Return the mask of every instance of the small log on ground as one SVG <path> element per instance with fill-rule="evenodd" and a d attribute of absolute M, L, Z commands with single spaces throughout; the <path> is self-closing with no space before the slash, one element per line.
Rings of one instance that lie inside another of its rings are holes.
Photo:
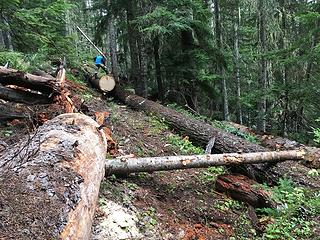
<path fill-rule="evenodd" d="M 60 87 L 59 83 L 55 78 L 51 77 L 52 78 L 38 76 L 27 73 L 22 72 L 14 69 L 10 69 L 2 67 L 0 67 L 0 83 L 4 86 L 10 85 L 14 85 L 41 92 L 41 93 L 45 93 L 49 95 L 53 93 L 59 93 L 60 91 Z"/>
<path fill-rule="evenodd" d="M 120 87 L 116 87 L 114 93 L 117 98 L 132 108 L 145 111 L 145 112 L 154 114 L 160 118 L 163 119 L 174 128 L 188 135 L 193 140 L 205 147 L 214 136 L 215 140 L 214 150 L 221 153 L 236 152 L 265 152 L 270 150 L 257 144 L 249 142 L 243 139 L 216 127 L 202 121 L 197 120 L 171 109 L 154 102 L 130 93 L 121 89 Z M 232 171 L 243 174 L 260 182 L 266 182 L 270 184 L 273 184 L 277 182 L 279 178 L 286 176 L 290 178 L 296 183 L 307 186 L 318 188 L 320 188 L 320 181 L 308 175 L 310 169 L 298 163 L 285 162 L 274 165 L 266 164 L 257 164 L 244 167 L 237 167 L 232 169 Z"/>
<path fill-rule="evenodd" d="M 63 114 L 47 122 L 39 128 L 37 132 L 27 140 L 9 148 L 0 154 L 0 239 L 89 239 L 93 217 L 98 196 L 100 184 L 105 172 L 106 139 L 102 131 L 97 130 L 98 124 L 91 118 L 81 114 Z"/>
<path fill-rule="evenodd" d="M 254 181 L 245 176 L 241 175 L 230 175 L 227 174 L 223 175 L 218 175 L 215 185 L 217 190 L 221 192 L 225 193 L 233 199 L 247 203 L 256 208 L 267 208 L 265 207 L 273 208 L 276 206 L 275 202 L 270 199 L 270 194 L 265 191 L 260 187 L 257 186 L 257 182 Z"/>
<path fill-rule="evenodd" d="M 271 135 L 269 134 L 260 134 L 258 133 L 254 130 L 246 126 L 231 122 L 226 122 L 224 123 L 234 128 L 239 132 L 249 134 L 255 137 L 261 146 L 274 150 L 286 150 L 301 149 L 305 149 L 308 151 L 312 150 L 317 157 L 316 156 L 315 161 L 309 162 L 307 162 L 308 166 L 314 168 L 320 168 L 320 148 L 312 148 L 305 145 L 296 141 L 283 137 Z"/>
<path fill-rule="evenodd" d="M 106 160 L 106 174 L 126 174 L 136 172 L 147 172 L 179 169 L 202 168 L 212 166 L 231 166 L 269 162 L 277 162 L 289 160 L 306 160 L 309 156 L 306 152 L 302 151 L 293 151 L 271 152 L 244 153 L 240 154 L 236 153 L 218 154 L 210 155 L 212 154 L 187 156 L 174 156 L 142 158 L 120 157 L 117 159 Z"/>

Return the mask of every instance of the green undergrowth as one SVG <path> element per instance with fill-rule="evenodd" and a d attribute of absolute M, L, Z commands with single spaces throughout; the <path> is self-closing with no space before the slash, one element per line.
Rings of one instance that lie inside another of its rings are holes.
<path fill-rule="evenodd" d="M 305 188 L 295 186 L 291 180 L 281 179 L 278 186 L 276 186 L 271 189 L 268 187 L 264 187 L 272 191 L 272 198 L 279 206 L 275 209 L 267 208 L 259 209 L 259 212 L 262 216 L 271 218 L 272 223 L 268 225 L 263 235 L 263 239 L 313 239 L 313 228 L 316 226 L 315 217 L 319 216 L 320 212 L 320 192 L 309 190 Z"/>
<path fill-rule="evenodd" d="M 168 136 L 168 141 L 172 146 L 174 150 L 180 152 L 180 153 L 185 155 L 188 154 L 204 154 L 204 150 L 202 148 L 194 146 L 191 141 L 189 141 L 188 137 L 183 137 L 173 134 L 172 134 Z"/>

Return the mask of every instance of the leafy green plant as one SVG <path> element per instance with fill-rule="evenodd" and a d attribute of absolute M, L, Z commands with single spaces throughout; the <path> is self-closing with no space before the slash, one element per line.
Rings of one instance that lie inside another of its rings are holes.
<path fill-rule="evenodd" d="M 215 182 L 217 176 L 225 173 L 225 171 L 226 171 L 224 167 L 218 167 L 212 166 L 214 167 L 210 167 L 205 170 L 200 177 L 202 181 L 207 182 Z"/>
<path fill-rule="evenodd" d="M 229 125 L 226 123 L 218 121 L 213 121 L 213 125 L 218 128 L 225 130 L 225 131 L 242 138 L 252 143 L 258 143 L 258 141 L 256 137 L 248 133 L 241 132 L 241 131 L 234 127 Z"/>
<path fill-rule="evenodd" d="M 203 154 L 204 152 L 205 151 L 201 148 L 194 146 L 192 143 L 187 137 L 183 138 L 179 136 L 171 134 L 168 138 L 169 143 L 173 146 L 174 149 L 182 153 L 183 154 Z"/>
<path fill-rule="evenodd" d="M 278 186 L 272 188 L 272 198 L 280 205 L 275 209 L 266 208 L 261 210 L 262 213 L 271 216 L 273 219 L 273 223 L 268 225 L 263 236 L 264 239 L 302 239 L 312 237 L 312 228 L 315 224 L 311 217 L 319 215 L 320 203 L 319 192 L 312 192 L 300 187 L 295 187 L 291 180 L 281 179 Z"/>
<path fill-rule="evenodd" d="M 320 144 L 320 128 L 316 128 L 313 130 L 314 136 L 314 141 L 319 144 Z M 320 122 L 320 118 L 315 121 Z"/>
<path fill-rule="evenodd" d="M 2 51 L 4 52 L 0 52 L 0 65 L 2 66 L 9 62 L 9 67 L 14 68 L 21 71 L 26 71 L 29 69 L 30 65 L 30 63 L 26 61 L 25 62 L 24 56 L 22 53 L 11 51 Z"/>

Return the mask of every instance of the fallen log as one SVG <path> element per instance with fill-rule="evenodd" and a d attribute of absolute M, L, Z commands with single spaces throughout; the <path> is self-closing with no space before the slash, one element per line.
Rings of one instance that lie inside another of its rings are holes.
<path fill-rule="evenodd" d="M 302 149 L 306 149 L 308 152 L 308 149 L 312 149 L 313 152 L 319 156 L 318 161 L 308 162 L 310 168 L 311 167 L 316 168 L 320 168 L 320 149 L 318 148 L 312 148 L 305 145 L 296 141 L 286 138 L 269 134 L 260 134 L 258 133 L 254 130 L 246 126 L 231 122 L 223 122 L 226 124 L 234 128 L 238 131 L 242 133 L 249 134 L 255 137 L 258 141 L 261 146 L 274 150 L 285 150 Z"/>
<path fill-rule="evenodd" d="M 312 161 L 312 157 L 310 160 L 310 153 L 303 151 L 299 151 L 291 150 L 293 151 L 269 152 L 241 153 L 213 154 L 215 155 L 208 154 L 204 155 L 182 156 L 149 157 L 145 158 L 120 157 L 116 159 L 111 159 L 106 161 L 106 175 L 115 174 L 125 174 L 137 172 L 148 172 L 180 169 L 203 168 L 213 166 L 235 166 L 239 165 L 272 162 L 279 162 L 289 160 L 308 160 Z"/>
<path fill-rule="evenodd" d="M 58 81 L 53 77 L 44 77 L 31 74 L 22 72 L 14 69 L 9 69 L 4 67 L 0 67 L 0 82 L 3 86 L 12 85 L 22 87 L 50 95 L 53 93 L 59 93 L 60 91 L 60 85 Z"/>
<path fill-rule="evenodd" d="M 8 106 L 4 103 L 0 102 L 0 124 L 7 123 L 7 121 L 10 121 L 16 119 L 26 119 L 30 116 L 24 112 L 20 112 L 15 110 L 14 107 L 10 106 L 10 105 Z"/>
<path fill-rule="evenodd" d="M 103 132 L 97 130 L 98 124 L 91 118 L 81 114 L 63 114 L 47 122 L 32 136 L 28 139 L 0 153 L 0 239 L 89 239 L 94 212 L 99 191 L 100 183 L 104 175 L 104 166 L 106 150 L 106 140 Z"/>
<path fill-rule="evenodd" d="M 243 175 L 231 175 L 225 174 L 223 175 L 219 175 L 216 180 L 215 185 L 216 189 L 221 192 L 225 193 L 232 198 L 239 201 L 247 203 L 256 208 L 274 208 L 277 204 L 271 200 L 270 195 L 266 191 L 261 188 L 263 187 L 258 187 L 256 182 Z"/>
<path fill-rule="evenodd" d="M 205 147 L 210 140 L 210 139 L 215 138 L 214 150 L 221 153 L 240 152 L 267 152 L 269 149 L 247 141 L 230 133 L 228 133 L 207 123 L 192 118 L 169 108 L 163 106 L 157 103 L 127 92 L 118 87 L 117 86 L 114 92 L 115 97 L 134 109 L 142 110 L 148 113 L 153 114 L 164 120 L 174 128 L 188 135 L 193 140 Z M 320 188 L 320 180 L 307 175 L 310 169 L 298 163 L 284 162 L 277 164 L 256 164 L 244 167 L 240 167 L 232 168 L 232 171 L 243 174 L 260 182 L 265 182 L 269 184 L 273 184 L 277 182 L 279 178 L 285 177 L 285 176 L 290 178 L 295 182 L 302 185 Z M 319 159 L 319 156 L 315 156 L 315 159 Z"/>
<path fill-rule="evenodd" d="M 52 102 L 52 100 L 47 96 L 42 94 L 38 94 L 30 92 L 17 89 L 13 89 L 1 86 L 1 83 L 0 85 L 0 99 L 4 100 L 18 103 L 22 103 L 30 105 L 39 104 L 46 104 Z"/>
<path fill-rule="evenodd" d="M 103 92 L 111 92 L 115 87 L 116 83 L 114 78 L 111 73 L 107 75 L 104 73 L 97 73 L 96 75 L 96 70 L 87 66 L 85 66 L 85 70 L 87 77 L 87 78 L 92 86 L 97 89 Z"/>

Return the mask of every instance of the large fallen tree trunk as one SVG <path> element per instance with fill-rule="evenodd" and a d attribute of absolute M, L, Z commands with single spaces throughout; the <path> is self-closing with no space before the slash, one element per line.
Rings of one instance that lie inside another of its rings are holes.
<path fill-rule="evenodd" d="M 137 172 L 146 172 L 181 169 L 198 168 L 203 168 L 213 166 L 234 166 L 239 165 L 272 162 L 279 162 L 289 160 L 313 160 L 309 158 L 311 154 L 304 151 L 293 151 L 269 152 L 241 153 L 218 154 L 210 155 L 212 154 L 185 156 L 172 156 L 158 157 L 140 158 L 122 157 L 115 159 L 106 160 L 106 174 L 125 174 Z"/>
<path fill-rule="evenodd" d="M 63 114 L 44 124 L 33 136 L 0 154 L 0 239 L 89 239 L 93 217 L 98 196 L 100 183 L 104 175 L 104 169 L 106 149 L 106 140 L 103 132 L 97 130 L 98 124 L 91 118 L 81 114 Z"/>
<path fill-rule="evenodd" d="M 31 74 L 22 72 L 14 69 L 9 69 L 4 67 L 0 67 L 0 82 L 3 86 L 12 85 L 22 87 L 50 95 L 53 93 L 59 93 L 60 91 L 60 83 L 53 77 L 44 77 Z"/>
<path fill-rule="evenodd" d="M 218 152 L 222 153 L 239 152 L 265 152 L 270 150 L 268 149 L 231 134 L 202 121 L 197 120 L 171 109 L 154 102 L 122 90 L 120 87 L 115 89 L 114 93 L 117 98 L 133 108 L 157 115 L 160 118 L 162 118 L 174 128 L 183 132 L 198 143 L 204 146 L 214 137 L 215 141 L 214 149 Z M 295 182 L 303 185 L 320 188 L 320 182 L 316 179 L 307 175 L 310 169 L 298 163 L 284 162 L 285 163 L 273 164 L 256 164 L 244 167 L 238 167 L 231 169 L 235 172 L 241 173 L 246 175 L 261 182 L 266 182 L 271 184 L 277 182 L 279 178 L 287 176 L 291 178 Z M 315 159 L 319 159 L 319 156 L 315 156 Z"/>

